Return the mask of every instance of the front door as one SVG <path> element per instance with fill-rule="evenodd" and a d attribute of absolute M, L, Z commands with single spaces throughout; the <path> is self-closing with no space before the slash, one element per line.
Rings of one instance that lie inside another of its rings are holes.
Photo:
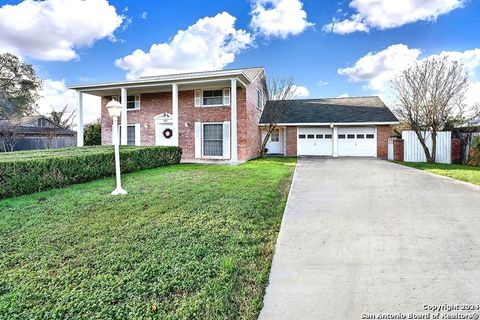
<path fill-rule="evenodd" d="M 157 123 L 156 126 L 156 145 L 159 146 L 172 146 L 174 145 L 173 136 L 173 127 L 172 123 Z"/>

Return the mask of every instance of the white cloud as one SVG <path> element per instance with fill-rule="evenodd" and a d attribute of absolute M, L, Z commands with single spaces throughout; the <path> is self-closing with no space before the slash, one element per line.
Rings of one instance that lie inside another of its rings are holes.
<path fill-rule="evenodd" d="M 326 81 L 321 80 L 317 82 L 317 85 L 320 86 L 325 86 L 329 84 L 327 81 Z"/>
<path fill-rule="evenodd" d="M 0 52 L 9 52 L 23 56 L 29 56 L 38 60 L 65 61 L 77 58 L 76 47 L 90 46 L 97 40 L 104 38 L 114 39 L 113 32 L 121 25 L 124 18 L 116 13 L 116 9 L 105 0 L 50 0 L 40 1 L 26 0 L 16 5 L 5 5 L 0 8 Z"/>
<path fill-rule="evenodd" d="M 348 18 L 343 20 L 334 18 L 331 23 L 324 26 L 323 30 L 340 34 L 346 34 L 358 31 L 367 32 L 371 29 L 386 29 L 393 28 L 418 21 L 434 21 L 440 16 L 463 6 L 465 0 L 404 0 L 400 1 L 382 0 L 352 0 L 348 6 L 356 12 Z"/>
<path fill-rule="evenodd" d="M 292 86 L 292 90 L 294 93 L 294 97 L 297 98 L 305 98 L 309 96 L 309 91 L 306 87 L 302 86 L 294 85 Z"/>
<path fill-rule="evenodd" d="M 251 26 L 255 31 L 269 37 L 276 37 L 285 38 L 291 35 L 297 35 L 301 33 L 306 29 L 314 24 L 307 21 L 307 14 L 305 10 L 303 10 L 303 3 L 299 0 L 256 0 L 253 2 Z"/>
<path fill-rule="evenodd" d="M 373 91 L 377 94 L 381 95 L 387 99 L 390 99 L 389 86 L 389 80 L 406 68 L 417 61 L 433 57 L 448 57 L 452 60 L 458 61 L 464 64 L 472 79 L 475 77 L 475 71 L 480 65 L 480 49 L 475 49 L 463 51 L 445 51 L 425 57 L 421 57 L 421 49 L 412 49 L 403 44 L 392 45 L 381 51 L 375 53 L 371 52 L 358 60 L 352 67 L 342 68 L 337 71 L 340 75 L 346 75 L 351 82 L 366 82 L 365 89 Z M 471 103 L 475 101 L 480 101 L 480 82 L 473 82 L 466 95 L 466 102 Z"/>
<path fill-rule="evenodd" d="M 65 105 L 69 107 L 66 109 L 70 112 L 76 110 L 78 104 L 77 101 L 76 91 L 67 89 L 64 79 L 60 80 L 45 79 L 43 84 L 43 88 L 40 92 L 41 98 L 37 103 L 38 105 L 37 112 L 44 115 L 48 115 L 53 109 L 57 111 L 62 110 Z M 100 117 L 101 100 L 100 97 L 84 94 L 83 98 L 84 110 L 84 124 L 89 123 L 94 121 Z"/>
<path fill-rule="evenodd" d="M 252 34 L 240 29 L 235 29 L 236 18 L 224 12 L 212 17 L 206 17 L 199 20 L 185 30 L 179 30 L 170 42 L 153 44 L 148 52 L 138 49 L 131 54 L 116 60 L 116 66 L 127 71 L 127 78 L 134 79 L 141 76 L 205 70 L 220 69 L 233 62 L 236 54 L 245 49 L 253 42 Z"/>
<path fill-rule="evenodd" d="M 345 98 L 349 97 L 349 94 L 348 93 L 344 93 L 339 95 L 338 94 L 337 98 Z"/>
<path fill-rule="evenodd" d="M 358 60 L 352 67 L 342 68 L 338 70 L 338 74 L 348 76 L 349 81 L 358 82 L 365 81 L 368 83 L 366 88 L 373 90 L 384 90 L 388 85 L 388 81 L 397 73 L 403 70 L 420 56 L 421 52 L 419 49 L 410 49 L 407 45 L 401 44 L 395 44 L 397 45 L 392 45 L 379 52 L 371 52 Z"/>
<path fill-rule="evenodd" d="M 145 19 L 145 21 L 148 17 L 148 12 L 144 11 L 143 13 L 142 11 L 141 18 L 141 19 Z"/>

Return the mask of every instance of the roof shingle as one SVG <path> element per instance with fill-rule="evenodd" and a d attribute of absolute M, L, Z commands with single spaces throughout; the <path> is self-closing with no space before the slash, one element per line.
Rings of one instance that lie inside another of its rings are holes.
<path fill-rule="evenodd" d="M 368 97 L 327 98 L 323 99 L 303 99 L 286 101 L 285 109 L 280 118 L 279 123 L 352 123 L 377 122 L 397 122 L 398 120 L 392 112 L 385 105 L 381 99 L 377 96 L 372 96 Z M 270 114 L 274 110 L 273 102 L 269 101 L 266 104 L 259 123 L 268 123 L 268 119 L 271 119 Z"/>

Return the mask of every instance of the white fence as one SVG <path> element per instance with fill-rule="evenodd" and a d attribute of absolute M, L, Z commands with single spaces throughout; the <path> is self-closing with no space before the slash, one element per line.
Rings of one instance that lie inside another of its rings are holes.
<path fill-rule="evenodd" d="M 388 154 L 387 159 L 390 161 L 394 160 L 394 146 L 393 141 L 396 139 L 394 138 L 388 138 Z"/>
<path fill-rule="evenodd" d="M 404 141 L 404 161 L 409 162 L 426 162 L 426 159 L 424 151 L 414 131 L 402 131 L 402 138 Z M 436 162 L 441 163 L 451 163 L 451 131 L 445 131 L 443 132 L 437 132 L 436 157 Z M 431 151 L 432 147 L 432 141 L 430 132 L 422 132 L 422 134 L 430 151 Z"/>

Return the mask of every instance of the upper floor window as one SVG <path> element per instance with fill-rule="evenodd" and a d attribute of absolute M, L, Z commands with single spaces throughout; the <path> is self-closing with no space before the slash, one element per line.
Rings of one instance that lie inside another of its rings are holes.
<path fill-rule="evenodd" d="M 127 110 L 136 110 L 140 109 L 140 94 L 136 94 L 134 95 L 128 95 L 127 98 Z M 120 102 L 121 102 L 121 97 L 119 96 L 112 96 L 112 99 L 114 99 Z"/>
<path fill-rule="evenodd" d="M 263 95 L 261 90 L 257 89 L 256 96 L 256 106 L 259 108 L 263 108 Z"/>
<path fill-rule="evenodd" d="M 224 89 L 208 90 L 195 90 L 195 107 L 208 106 L 230 106 L 230 91 L 229 87 Z"/>
<path fill-rule="evenodd" d="M 47 125 L 47 120 L 43 118 L 39 118 L 41 119 L 38 119 L 37 123 L 38 127 L 46 127 Z"/>

